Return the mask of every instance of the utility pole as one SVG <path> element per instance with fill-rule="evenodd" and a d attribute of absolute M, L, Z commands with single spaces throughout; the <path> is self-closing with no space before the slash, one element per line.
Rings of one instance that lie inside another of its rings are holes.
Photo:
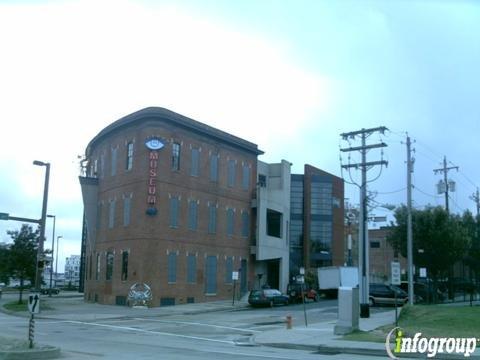
<path fill-rule="evenodd" d="M 479 188 L 477 187 L 476 193 L 472 194 L 470 197 L 470 199 L 474 201 L 476 204 L 477 218 L 480 214 L 480 203 Z"/>
<path fill-rule="evenodd" d="M 377 165 L 383 166 L 387 166 L 388 162 L 383 160 L 379 161 L 367 162 L 366 156 L 368 150 L 376 148 L 382 148 L 388 145 L 382 142 L 370 145 L 366 145 L 366 138 L 378 131 L 382 134 L 388 129 L 383 126 L 381 127 L 367 129 L 346 133 L 341 133 L 343 140 L 354 139 L 359 135 L 361 139 L 361 146 L 341 149 L 339 151 L 346 152 L 359 151 L 361 154 L 361 163 L 342 165 L 341 169 L 360 168 L 362 181 L 360 187 L 360 217 L 359 226 L 360 230 L 359 253 L 360 303 L 360 317 L 364 318 L 368 318 L 370 314 L 369 307 L 369 262 L 367 241 L 368 237 L 367 190 L 367 171 Z"/>
<path fill-rule="evenodd" d="M 447 213 L 448 215 L 449 213 L 449 200 L 448 196 L 449 190 L 448 176 L 448 171 L 455 169 L 458 171 L 459 167 L 457 166 L 447 167 L 447 163 L 446 156 L 444 156 L 443 164 L 443 168 L 435 169 L 433 170 L 434 174 L 443 173 L 444 177 L 445 189 L 445 206 Z"/>
<path fill-rule="evenodd" d="M 414 305 L 414 295 L 413 272 L 413 243 L 412 220 L 412 186 L 411 175 L 413 172 L 413 161 L 411 155 L 411 143 L 410 138 L 407 134 L 406 144 L 407 150 L 407 252 L 408 274 L 408 301 L 410 305 Z"/>

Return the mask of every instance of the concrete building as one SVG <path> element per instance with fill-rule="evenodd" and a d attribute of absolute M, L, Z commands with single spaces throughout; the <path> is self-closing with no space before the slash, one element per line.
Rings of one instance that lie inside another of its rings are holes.
<path fill-rule="evenodd" d="M 255 273 L 257 282 L 256 287 L 267 285 L 285 292 L 287 288 L 289 276 L 289 233 L 290 211 L 290 163 L 284 160 L 279 164 L 269 164 L 259 161 L 257 167 L 258 175 L 257 179 L 256 196 L 252 203 L 252 216 L 255 221 L 254 232 L 252 239 L 251 252 L 255 257 Z"/>
<path fill-rule="evenodd" d="M 232 298 L 233 285 L 232 272 L 238 270 L 240 274 L 237 288 L 242 294 L 255 285 L 255 255 L 251 255 L 252 199 L 257 195 L 257 155 L 262 154 L 257 145 L 163 108 L 146 108 L 112 123 L 91 140 L 86 149 L 84 164 L 85 173 L 80 177 L 85 213 L 85 299 L 108 304 L 125 304 L 130 287 L 136 283 L 145 283 L 151 287 L 153 295 L 152 306 L 158 306 Z"/>
<path fill-rule="evenodd" d="M 65 262 L 64 275 L 64 279 L 65 285 L 70 286 L 78 287 L 80 280 L 80 259 L 81 259 L 80 255 L 72 255 L 66 258 Z"/>
<path fill-rule="evenodd" d="M 344 242 L 344 184 L 343 179 L 307 164 L 304 168 L 304 174 L 291 174 L 290 237 L 290 277 L 298 275 L 300 266 L 310 269 L 326 266 L 341 266 L 345 263 Z"/>

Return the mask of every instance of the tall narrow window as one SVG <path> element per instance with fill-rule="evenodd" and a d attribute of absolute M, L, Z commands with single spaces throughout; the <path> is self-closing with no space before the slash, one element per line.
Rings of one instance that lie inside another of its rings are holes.
<path fill-rule="evenodd" d="M 114 255 L 112 252 L 107 252 L 106 261 L 106 280 L 112 280 L 113 275 L 113 271 Z"/>
<path fill-rule="evenodd" d="M 233 262 L 233 258 L 231 257 L 227 257 L 226 259 L 226 263 L 225 270 L 226 268 L 225 279 L 225 283 L 230 284 L 232 283 Z"/>
<path fill-rule="evenodd" d="M 218 162 L 219 158 L 217 154 L 214 154 L 210 155 L 210 180 L 216 182 L 218 181 Z"/>
<path fill-rule="evenodd" d="M 130 223 L 131 204 L 131 198 L 130 196 L 126 196 L 123 200 L 124 200 L 123 217 L 123 224 L 124 226 L 128 226 Z"/>
<path fill-rule="evenodd" d="M 229 208 L 228 210 L 227 208 L 227 234 L 228 236 L 232 236 L 234 232 L 234 213 L 233 209 Z"/>
<path fill-rule="evenodd" d="M 117 163 L 117 148 L 112 148 L 111 151 L 111 176 L 115 176 L 116 175 Z"/>
<path fill-rule="evenodd" d="M 234 187 L 235 183 L 235 162 L 234 160 L 230 160 L 228 161 L 227 170 L 227 185 L 230 187 Z"/>
<path fill-rule="evenodd" d="M 195 200 L 191 200 L 189 201 L 188 218 L 188 226 L 190 230 L 196 230 L 197 228 L 197 201 Z"/>
<path fill-rule="evenodd" d="M 197 268 L 196 260 L 196 256 L 193 254 L 189 254 L 187 258 L 187 283 L 196 283 L 196 266 Z"/>
<path fill-rule="evenodd" d="M 179 198 L 177 197 L 171 197 L 170 200 L 170 227 L 177 228 L 178 226 L 178 222 L 179 202 Z"/>
<path fill-rule="evenodd" d="M 89 257 L 89 262 L 88 277 L 89 280 L 92 280 L 92 255 L 93 257 L 92 253 Z"/>
<path fill-rule="evenodd" d="M 99 177 L 102 178 L 104 177 L 105 173 L 105 155 L 103 152 L 100 156 L 100 173 Z"/>
<path fill-rule="evenodd" d="M 99 280 L 100 273 L 101 267 L 101 262 L 100 253 L 97 253 L 96 258 L 96 269 L 95 280 Z"/>
<path fill-rule="evenodd" d="M 111 200 L 109 203 L 109 219 L 108 223 L 109 229 L 112 229 L 114 227 L 115 209 L 115 205 L 116 201 L 115 200 Z"/>
<path fill-rule="evenodd" d="M 248 190 L 250 186 L 250 168 L 248 165 L 244 165 L 243 167 L 242 178 L 242 189 L 244 190 Z"/>
<path fill-rule="evenodd" d="M 133 166 L 133 142 L 128 142 L 127 145 L 127 149 L 126 166 L 126 170 L 131 170 Z"/>
<path fill-rule="evenodd" d="M 199 149 L 195 148 L 192 148 L 191 153 L 191 176 L 199 176 Z"/>
<path fill-rule="evenodd" d="M 122 254 L 122 264 L 121 275 L 121 279 L 122 281 L 126 281 L 128 278 L 128 264 L 129 252 L 127 251 L 123 251 Z"/>
<path fill-rule="evenodd" d="M 170 252 L 168 255 L 168 275 L 167 273 L 168 279 L 168 283 L 174 283 L 176 282 L 177 262 L 177 256 L 176 252 Z"/>
<path fill-rule="evenodd" d="M 102 222 L 102 209 L 103 207 L 101 202 L 99 202 L 97 206 L 97 230 L 98 232 L 101 228 Z"/>
<path fill-rule="evenodd" d="M 173 143 L 172 146 L 172 170 L 178 171 L 179 169 L 180 171 L 180 144 L 178 143 Z"/>
<path fill-rule="evenodd" d="M 242 211 L 242 236 L 244 237 L 248 237 L 249 233 L 249 216 L 248 212 L 244 211 L 243 213 Z"/>
<path fill-rule="evenodd" d="M 216 204 L 210 204 L 209 207 L 209 216 L 208 229 L 208 233 L 213 234 L 217 233 L 216 232 L 216 225 L 217 209 Z"/>
<path fill-rule="evenodd" d="M 212 295 L 216 294 L 217 290 L 217 257 L 215 256 L 207 256 L 206 261 L 206 268 L 205 272 L 206 276 L 205 286 L 206 294 L 211 295 Z"/>

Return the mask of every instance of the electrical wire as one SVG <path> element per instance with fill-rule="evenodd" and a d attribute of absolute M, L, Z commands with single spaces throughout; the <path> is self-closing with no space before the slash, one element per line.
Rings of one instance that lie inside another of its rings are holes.
<path fill-rule="evenodd" d="M 385 192 L 378 192 L 377 190 L 377 194 L 384 195 L 397 193 L 405 191 L 407 188 L 408 187 L 404 187 L 404 188 L 393 191 Z"/>
<path fill-rule="evenodd" d="M 417 187 L 418 186 L 412 185 L 412 188 L 427 196 L 429 196 L 433 198 L 437 198 L 436 199 L 441 197 L 441 195 L 433 195 L 426 192 Z"/>

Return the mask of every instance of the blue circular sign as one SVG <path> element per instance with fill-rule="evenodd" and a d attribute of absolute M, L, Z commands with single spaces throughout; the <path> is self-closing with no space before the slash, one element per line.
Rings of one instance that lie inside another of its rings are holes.
<path fill-rule="evenodd" d="M 156 137 L 152 137 L 154 138 L 150 138 L 145 141 L 145 145 L 148 149 L 153 150 L 159 150 L 164 147 L 164 143 L 158 138 Z"/>

